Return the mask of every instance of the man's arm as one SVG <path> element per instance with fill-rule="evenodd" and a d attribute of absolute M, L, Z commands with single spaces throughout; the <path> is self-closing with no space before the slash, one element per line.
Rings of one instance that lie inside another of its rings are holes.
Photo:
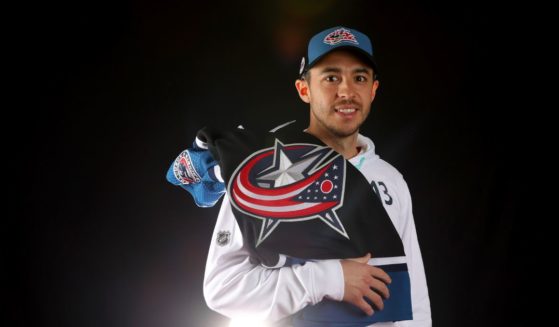
<path fill-rule="evenodd" d="M 216 225 L 207 260 L 204 282 L 204 295 L 209 308 L 231 318 L 249 316 L 256 319 L 272 321 L 277 321 L 295 313 L 310 304 L 316 304 L 325 298 L 352 303 L 368 314 L 372 314 L 372 308 L 362 297 L 367 296 L 378 308 L 383 308 L 382 297 L 389 297 L 386 285 L 391 280 L 384 271 L 366 264 L 370 256 L 348 260 L 331 260 L 309 261 L 304 264 L 272 269 L 250 263 L 248 250 L 244 246 L 242 235 L 232 212 L 228 197 L 225 195 Z M 220 243 L 216 240 L 220 234 Z M 373 292 L 371 288 L 378 291 Z"/>
<path fill-rule="evenodd" d="M 232 211 L 227 195 L 223 201 L 214 232 L 207 260 L 204 281 L 204 295 L 207 303 L 210 308 L 226 316 L 233 318 L 249 315 L 254 318 L 263 320 L 276 321 L 299 311 L 309 304 L 317 303 L 326 297 L 336 300 L 342 300 L 344 289 L 342 266 L 338 260 L 328 260 L 272 269 L 251 263 L 248 250 L 244 246 L 243 238 Z M 216 242 L 217 234 L 222 236 L 221 242 Z M 229 233 L 229 238 L 227 242 L 222 238 Z"/>

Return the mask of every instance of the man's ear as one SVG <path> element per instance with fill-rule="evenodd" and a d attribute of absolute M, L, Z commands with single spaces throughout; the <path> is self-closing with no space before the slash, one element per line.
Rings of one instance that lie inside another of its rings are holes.
<path fill-rule="evenodd" d="M 309 88 L 308 84 L 306 80 L 298 79 L 295 82 L 295 86 L 297 90 L 299 97 L 306 103 L 310 103 Z"/>

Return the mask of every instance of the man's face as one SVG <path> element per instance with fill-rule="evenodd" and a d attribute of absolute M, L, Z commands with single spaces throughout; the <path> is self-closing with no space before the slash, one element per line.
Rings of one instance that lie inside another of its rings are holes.
<path fill-rule="evenodd" d="M 378 85 L 378 81 L 374 81 L 372 69 L 351 52 L 339 50 L 328 54 L 309 70 L 311 80 L 298 84 L 297 88 L 302 99 L 310 104 L 311 117 L 309 129 L 322 135 L 326 134 L 335 137 L 348 137 L 358 132 L 359 128 L 368 116 Z"/>

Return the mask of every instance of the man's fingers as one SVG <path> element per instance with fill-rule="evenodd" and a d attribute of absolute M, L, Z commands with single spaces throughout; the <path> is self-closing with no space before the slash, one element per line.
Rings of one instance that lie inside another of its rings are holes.
<path fill-rule="evenodd" d="M 384 306 L 383 300 L 381 296 L 377 293 L 372 290 L 371 290 L 366 294 L 365 295 L 367 299 L 369 299 L 370 303 L 371 301 L 375 307 L 376 308 L 379 310 L 383 310 Z"/>
<path fill-rule="evenodd" d="M 368 253 L 363 257 L 341 260 L 342 269 L 344 274 L 344 294 L 343 301 L 351 303 L 368 315 L 372 315 L 375 310 L 384 310 L 384 300 L 390 297 L 390 293 L 387 284 L 391 283 L 391 278 L 383 269 L 368 265 L 371 255 Z"/>
<path fill-rule="evenodd" d="M 381 295 L 384 299 L 388 299 L 390 297 L 390 293 L 388 288 L 384 281 L 371 277 L 372 278 L 368 280 L 368 284 L 370 288 Z"/>
<path fill-rule="evenodd" d="M 357 306 L 360 309 L 366 314 L 369 316 L 372 316 L 374 312 L 373 308 L 367 303 L 363 297 L 361 297 L 356 301 L 352 303 Z"/>
<path fill-rule="evenodd" d="M 386 284 L 390 284 L 392 282 L 390 277 L 384 270 L 374 266 L 370 266 L 370 272 L 373 277 L 382 281 Z"/>

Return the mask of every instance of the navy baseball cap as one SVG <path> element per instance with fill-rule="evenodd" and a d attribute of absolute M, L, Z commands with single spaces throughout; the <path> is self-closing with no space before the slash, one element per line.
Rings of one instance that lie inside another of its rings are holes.
<path fill-rule="evenodd" d="M 301 76 L 305 73 L 324 56 L 330 52 L 337 49 L 344 48 L 357 51 L 366 62 L 370 64 L 374 71 L 375 76 L 378 74 L 376 62 L 373 57 L 373 51 L 371 42 L 368 36 L 356 30 L 341 26 L 337 26 L 325 30 L 313 36 L 310 40 L 308 46 L 308 52 L 307 56 L 302 58 L 299 74 Z"/>

